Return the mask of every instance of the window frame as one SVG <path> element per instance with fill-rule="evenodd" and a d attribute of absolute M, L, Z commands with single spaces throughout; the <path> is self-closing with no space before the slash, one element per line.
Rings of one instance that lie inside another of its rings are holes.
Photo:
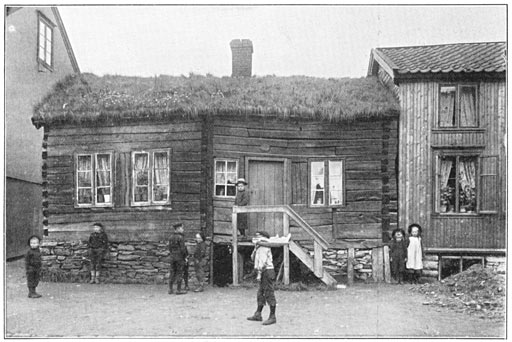
<path fill-rule="evenodd" d="M 308 194 L 307 196 L 308 204 L 307 204 L 309 208 L 337 208 L 342 207 L 346 205 L 346 173 L 345 168 L 346 162 L 345 158 L 330 158 L 312 158 L 308 159 L 308 181 L 307 188 Z M 312 203 L 313 199 L 312 197 L 313 189 L 311 188 L 312 184 L 312 167 L 311 165 L 315 162 L 324 162 L 324 203 L 319 205 Z M 341 189 L 342 198 L 341 203 L 337 204 L 331 204 L 330 185 L 330 162 L 341 162 L 342 191 Z"/>
<path fill-rule="evenodd" d="M 437 112 L 436 129 L 445 130 L 472 130 L 481 128 L 480 123 L 479 90 L 479 84 L 475 82 L 453 82 L 451 83 L 440 83 L 438 87 L 438 99 Z M 475 90 L 475 99 L 476 121 L 476 126 L 460 126 L 461 114 L 460 110 L 461 94 L 460 87 L 473 87 Z M 454 126 L 450 127 L 445 126 L 441 126 L 441 87 L 455 87 L 455 122 Z"/>
<path fill-rule="evenodd" d="M 433 154 L 434 161 L 433 166 L 433 193 L 432 191 L 433 208 L 432 213 L 439 216 L 473 216 L 481 214 L 480 213 L 481 187 L 480 180 L 481 157 L 482 151 L 473 149 L 465 150 L 448 150 L 436 150 Z M 447 212 L 444 213 L 440 211 L 440 191 L 439 187 L 440 167 L 440 161 L 442 156 L 455 157 L 455 164 L 456 168 L 455 171 L 456 179 L 455 194 L 455 208 L 459 210 L 459 211 Z M 459 160 L 462 157 L 474 157 L 476 161 L 475 164 L 475 198 L 476 196 L 475 210 L 471 212 L 460 212 L 459 184 L 460 183 Z"/>
<path fill-rule="evenodd" d="M 227 196 L 227 188 L 226 189 L 226 194 L 224 195 L 217 195 L 216 193 L 217 181 L 217 167 L 216 169 L 217 162 L 225 162 L 226 166 L 226 175 L 227 173 L 227 163 L 230 162 L 235 162 L 235 167 L 236 171 L 235 182 L 239 177 L 239 166 L 240 164 L 238 159 L 228 158 L 215 158 L 213 168 L 214 168 L 213 173 L 213 192 L 214 198 L 221 199 L 234 199 L 236 196 L 236 182 L 235 185 L 235 195 L 231 196 Z M 227 187 L 227 184 L 228 186 L 227 179 L 226 177 L 226 183 L 221 185 Z"/>
<path fill-rule="evenodd" d="M 54 65 L 54 57 L 55 35 L 55 30 L 56 25 L 43 14 L 42 12 L 38 11 L 37 39 L 36 40 L 37 47 L 36 52 L 36 57 L 38 64 L 44 66 L 47 70 L 53 71 Z M 48 52 L 47 44 L 46 27 L 50 30 L 51 34 L 50 57 L 50 63 L 47 62 L 46 56 Z M 40 41 L 41 37 L 40 33 L 41 31 L 41 27 L 45 28 L 44 33 L 44 46 L 43 50 L 44 54 L 44 58 L 41 58 L 40 53 Z"/>
<path fill-rule="evenodd" d="M 81 152 L 75 153 L 74 160 L 74 204 L 76 208 L 109 207 L 114 207 L 114 196 L 113 194 L 114 190 L 115 164 L 113 161 L 114 155 L 114 151 L 103 151 L 99 152 Z M 78 158 L 81 156 L 91 156 L 91 174 L 92 179 L 91 181 L 92 203 L 78 203 L 78 192 L 79 191 L 78 176 L 79 172 L 78 167 Z M 97 161 L 98 155 L 109 155 L 110 187 L 109 185 L 110 193 L 110 202 L 106 203 L 97 203 L 97 193 L 98 189 L 96 177 L 97 177 Z"/>
<path fill-rule="evenodd" d="M 143 207 L 167 205 L 171 203 L 171 163 L 172 151 L 169 147 L 164 149 L 144 149 L 131 151 L 131 171 L 130 190 L 131 188 L 130 201 L 130 206 L 137 207 Z M 167 194 L 167 200 L 161 201 L 155 201 L 154 199 L 154 163 L 155 153 L 167 153 L 168 161 L 168 178 L 169 176 Z M 149 174 L 148 181 L 148 200 L 144 202 L 139 201 L 135 201 L 135 189 L 136 185 L 135 166 L 135 154 L 148 154 L 148 170 Z"/>

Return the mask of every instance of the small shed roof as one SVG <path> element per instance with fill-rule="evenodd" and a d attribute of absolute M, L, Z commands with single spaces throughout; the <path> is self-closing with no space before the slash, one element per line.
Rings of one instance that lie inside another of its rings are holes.
<path fill-rule="evenodd" d="M 387 70 L 391 77 L 399 77 L 407 74 L 411 75 L 453 73 L 479 73 L 483 72 L 492 73 L 504 73 L 506 70 L 506 42 L 486 42 L 482 43 L 462 43 L 452 44 L 399 47 L 377 48 L 372 50 L 368 75 L 375 74 L 374 64 L 377 62 Z"/>
<path fill-rule="evenodd" d="M 33 123 L 37 126 L 54 123 L 111 122 L 122 120 L 160 120 L 180 116 L 195 116 L 203 114 L 223 114 L 272 116 L 285 119 L 295 117 L 337 121 L 365 119 L 399 114 L 398 101 L 390 91 L 378 81 L 376 77 L 328 79 L 300 76 L 284 77 L 271 76 L 244 78 L 219 77 L 195 75 L 177 77 L 171 76 L 145 77 L 113 76 L 109 75 L 101 77 L 92 74 L 70 75 L 57 84 L 52 91 L 34 108 Z"/>

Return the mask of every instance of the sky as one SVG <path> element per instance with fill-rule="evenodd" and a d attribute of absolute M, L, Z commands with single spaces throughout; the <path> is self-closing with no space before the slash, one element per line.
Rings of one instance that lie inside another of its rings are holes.
<path fill-rule="evenodd" d="M 371 48 L 384 47 L 441 44 L 467 42 L 505 41 L 507 37 L 506 5 L 453 5 L 449 6 L 433 5 L 424 6 L 406 5 L 326 5 L 322 6 L 302 5 L 202 5 L 105 6 L 58 6 L 81 71 L 98 75 L 113 74 L 132 76 L 211 74 L 215 76 L 231 76 L 231 52 L 229 44 L 232 39 L 250 39 L 253 44 L 253 76 L 275 75 L 279 76 L 302 75 L 320 77 L 366 77 Z"/>

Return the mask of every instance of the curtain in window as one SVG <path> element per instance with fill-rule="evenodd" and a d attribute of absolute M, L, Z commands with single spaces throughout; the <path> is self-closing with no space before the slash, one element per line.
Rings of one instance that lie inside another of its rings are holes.
<path fill-rule="evenodd" d="M 461 126 L 466 127 L 473 127 L 477 126 L 477 119 L 475 101 L 475 87 L 460 87 L 460 114 Z"/>
<path fill-rule="evenodd" d="M 148 168 L 148 155 L 146 154 L 136 154 L 135 157 L 135 169 L 138 171 L 143 170 L 147 170 Z"/>
<path fill-rule="evenodd" d="M 455 124 L 454 118 L 455 108 L 455 87 L 442 87 L 440 94 L 440 121 L 439 123 L 441 127 L 453 127 Z"/>
<path fill-rule="evenodd" d="M 440 172 L 440 181 L 441 189 L 445 188 L 448 184 L 449 177 L 451 170 L 453 166 L 453 160 L 449 159 L 441 159 Z"/>
<path fill-rule="evenodd" d="M 168 162 L 167 153 L 155 153 L 154 158 L 154 175 L 155 179 L 154 180 L 155 184 L 160 184 L 167 185 L 168 183 Z"/>
<path fill-rule="evenodd" d="M 96 186 L 98 187 L 109 186 L 110 184 L 110 155 L 98 155 L 97 158 L 97 166 L 96 164 L 97 172 L 97 182 Z"/>
<path fill-rule="evenodd" d="M 79 156 L 78 159 L 78 170 L 81 171 L 88 171 L 92 169 L 91 161 L 92 163 L 92 161 L 90 156 Z"/>
<path fill-rule="evenodd" d="M 461 159 L 460 162 L 459 168 L 461 189 L 465 189 L 467 185 L 468 186 L 473 190 L 476 186 L 475 180 L 476 176 L 476 169 L 475 160 Z"/>

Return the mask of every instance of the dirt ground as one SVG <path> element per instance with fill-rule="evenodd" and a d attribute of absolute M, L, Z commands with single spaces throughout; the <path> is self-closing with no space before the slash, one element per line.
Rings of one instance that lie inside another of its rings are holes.
<path fill-rule="evenodd" d="M 338 290 L 276 291 L 277 305 L 277 324 L 268 327 L 245 319 L 255 311 L 256 287 L 208 287 L 204 293 L 190 293 L 180 296 L 167 294 L 167 287 L 163 285 L 124 285 L 114 284 L 40 283 L 38 290 L 44 297 L 37 299 L 28 299 L 22 260 L 6 263 L 5 275 L 4 310 L 5 316 L 4 337 L 202 337 L 206 338 L 235 337 L 336 337 L 340 338 L 361 337 L 414 337 L 418 338 L 441 337 L 505 337 L 505 321 L 480 318 L 447 308 L 425 305 L 426 295 L 410 289 L 416 285 L 360 284 Z M 265 319 L 268 314 L 267 306 L 263 312 Z"/>

